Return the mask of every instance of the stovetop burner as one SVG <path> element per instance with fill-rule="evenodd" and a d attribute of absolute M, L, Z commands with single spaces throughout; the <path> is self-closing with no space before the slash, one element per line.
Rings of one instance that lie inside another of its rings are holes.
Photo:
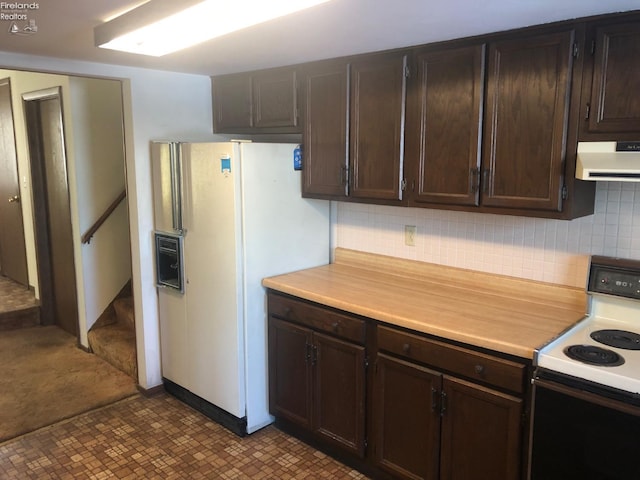
<path fill-rule="evenodd" d="M 627 350 L 640 350 L 640 334 L 622 330 L 606 329 L 608 330 L 601 330 L 595 331 L 590 334 L 590 337 L 594 340 L 605 345 Z"/>
<path fill-rule="evenodd" d="M 615 352 L 601 347 L 590 345 L 572 345 L 564 348 L 564 353 L 569 357 L 573 359 L 587 364 L 607 367 L 618 366 L 624 364 L 624 358 Z"/>

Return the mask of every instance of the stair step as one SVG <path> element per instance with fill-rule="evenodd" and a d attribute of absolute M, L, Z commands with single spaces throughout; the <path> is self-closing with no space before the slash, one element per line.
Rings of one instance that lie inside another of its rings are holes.
<path fill-rule="evenodd" d="M 0 312 L 0 331 L 3 331 L 36 326 L 40 325 L 40 306 L 34 306 L 32 307 L 24 308 L 12 311 Z"/>
<path fill-rule="evenodd" d="M 135 321 L 132 297 L 123 297 L 115 299 L 112 304 L 95 323 L 88 333 L 89 346 L 92 352 L 112 365 L 137 380 L 136 338 L 135 333 Z"/>
<path fill-rule="evenodd" d="M 88 333 L 88 339 L 90 347 L 94 354 L 135 379 L 137 379 L 137 366 L 135 330 L 124 322 L 115 322 L 92 328 Z"/>
<path fill-rule="evenodd" d="M 116 299 L 113 303 L 113 306 L 115 310 L 117 319 L 122 322 L 126 323 L 135 329 L 135 317 L 134 312 L 133 297 L 124 297 Z"/>

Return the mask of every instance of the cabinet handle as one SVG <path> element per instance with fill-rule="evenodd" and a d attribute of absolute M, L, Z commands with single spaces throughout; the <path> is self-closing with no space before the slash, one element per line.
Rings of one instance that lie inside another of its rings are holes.
<path fill-rule="evenodd" d="M 347 166 L 341 166 L 340 171 L 340 184 L 342 185 L 346 185 L 348 184 L 349 176 L 349 171 Z"/>
<path fill-rule="evenodd" d="M 312 360 L 311 349 L 312 349 L 312 345 L 308 343 L 306 343 L 305 346 L 305 363 L 309 364 Z"/>
<path fill-rule="evenodd" d="M 475 365 L 474 369 L 476 374 L 480 375 L 484 374 L 485 370 L 485 368 L 483 365 L 477 364 L 479 365 Z"/>
<path fill-rule="evenodd" d="M 410 344 L 406 343 L 404 343 L 402 347 L 402 351 L 406 354 L 409 354 L 410 352 Z"/>
<path fill-rule="evenodd" d="M 285 307 L 283 313 L 284 318 L 288 319 L 289 317 L 290 319 L 291 313 L 292 311 L 290 307 Z"/>
<path fill-rule="evenodd" d="M 485 169 L 484 171 L 483 169 L 482 180 L 482 192 L 485 193 L 487 192 L 488 182 L 489 177 L 490 175 L 490 171 L 489 169 Z"/>
<path fill-rule="evenodd" d="M 587 120 L 588 120 L 590 116 L 590 112 L 591 106 L 589 102 L 588 104 L 587 102 L 585 111 L 585 115 L 584 119 Z"/>
<path fill-rule="evenodd" d="M 339 326 L 339 322 L 333 322 L 331 326 L 333 332 L 336 333 L 338 332 Z"/>
<path fill-rule="evenodd" d="M 311 347 L 312 355 L 311 365 L 314 366 L 316 365 L 317 361 L 317 347 L 316 345 L 312 345 Z"/>
<path fill-rule="evenodd" d="M 437 408 L 438 398 L 438 391 L 437 389 L 432 387 L 431 391 L 432 395 L 431 410 L 433 412 L 435 412 Z"/>
<path fill-rule="evenodd" d="M 480 173 L 478 168 L 471 168 L 470 171 L 470 189 L 471 193 L 475 194 L 478 190 L 479 189 L 480 177 Z"/>
<path fill-rule="evenodd" d="M 447 395 L 443 390 L 441 393 L 441 402 L 440 415 L 443 417 L 447 409 Z"/>

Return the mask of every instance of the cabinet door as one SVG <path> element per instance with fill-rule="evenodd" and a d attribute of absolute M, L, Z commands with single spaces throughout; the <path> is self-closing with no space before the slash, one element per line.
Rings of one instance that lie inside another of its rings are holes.
<path fill-rule="evenodd" d="M 331 442 L 346 450 L 364 458 L 365 418 L 364 398 L 365 372 L 365 358 L 364 347 L 351 344 L 322 334 L 314 333 L 314 361 L 315 365 L 314 380 L 314 430 Z"/>
<path fill-rule="evenodd" d="M 311 378 L 312 360 L 312 332 L 308 329 L 270 317 L 269 322 L 269 394 L 270 412 L 274 415 L 282 417 L 308 429 L 312 428 L 312 382 Z"/>
<path fill-rule="evenodd" d="M 515 480 L 521 478 L 521 432 L 522 400 L 502 393 L 461 380 L 445 376 L 443 382 L 443 409 L 441 449 L 441 480 Z"/>
<path fill-rule="evenodd" d="M 252 114 L 252 84 L 250 74 L 235 74 L 231 75 L 218 76 L 212 78 L 212 89 L 214 120 L 214 132 L 231 132 L 238 129 L 245 129 L 253 127 Z"/>
<path fill-rule="evenodd" d="M 390 357 L 379 353 L 376 363 L 376 373 L 374 389 L 374 452 L 376 465 L 401 479 L 423 479 L 434 480 L 438 478 L 438 469 L 440 426 L 439 398 L 441 375 L 423 367 Z"/>
<path fill-rule="evenodd" d="M 484 44 L 450 50 L 428 51 L 417 54 L 418 85 L 409 110 L 417 110 L 413 129 L 407 139 L 407 145 L 419 142 L 418 148 L 413 148 L 409 156 L 418 160 L 412 174 L 416 180 L 411 203 L 440 203 L 466 205 L 477 205 L 480 161 L 480 149 L 484 77 Z"/>
<path fill-rule="evenodd" d="M 303 73 L 304 99 L 303 162 L 303 179 L 302 192 L 305 197 L 339 197 L 347 196 L 348 140 L 348 65 L 341 62 L 310 67 Z"/>
<path fill-rule="evenodd" d="M 492 44 L 489 51 L 482 180 L 482 203 L 486 206 L 561 211 L 561 194 L 568 122 L 569 97 L 573 63 L 572 48 L 574 35 L 572 31 L 502 41 Z"/>
<path fill-rule="evenodd" d="M 404 150 L 404 128 L 406 85 L 406 56 L 395 54 L 386 54 L 369 57 L 353 63 L 350 82 L 351 86 L 350 151 L 351 178 L 350 183 L 350 196 L 357 199 L 402 200 L 401 182 L 402 178 Z"/>
<path fill-rule="evenodd" d="M 603 26 L 596 30 L 594 58 L 593 81 L 589 111 L 589 131 L 596 132 L 640 132 L 640 97 L 637 93 L 640 88 L 640 22 L 626 24 Z"/>
<path fill-rule="evenodd" d="M 293 127 L 298 127 L 296 71 L 291 69 L 279 69 L 258 72 L 254 73 L 253 78 L 254 119 L 256 128 Z"/>

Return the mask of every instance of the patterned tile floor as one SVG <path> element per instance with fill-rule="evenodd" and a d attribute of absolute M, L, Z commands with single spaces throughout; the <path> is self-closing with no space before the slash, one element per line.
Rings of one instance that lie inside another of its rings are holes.
<path fill-rule="evenodd" d="M 345 466 L 271 426 L 244 438 L 238 437 L 169 395 L 163 394 L 149 398 L 138 395 L 0 444 L 0 479 L 117 479 L 121 480 L 140 479 L 282 479 L 367 479 L 362 474 Z"/>

